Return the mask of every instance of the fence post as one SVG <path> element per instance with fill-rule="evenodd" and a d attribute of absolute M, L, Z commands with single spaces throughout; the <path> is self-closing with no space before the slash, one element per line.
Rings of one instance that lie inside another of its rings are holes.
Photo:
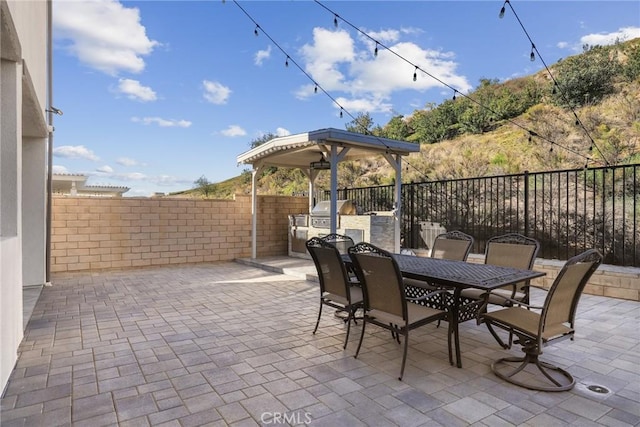
<path fill-rule="evenodd" d="M 409 240 L 409 248 L 416 248 L 418 242 L 414 242 L 415 236 L 415 229 L 414 231 L 415 223 L 415 188 L 413 180 L 410 185 L 410 204 L 409 215 L 408 217 L 410 222 L 409 227 L 409 233 L 410 237 Z"/>
<path fill-rule="evenodd" d="M 524 235 L 529 237 L 529 171 L 525 169 L 524 174 Z"/>

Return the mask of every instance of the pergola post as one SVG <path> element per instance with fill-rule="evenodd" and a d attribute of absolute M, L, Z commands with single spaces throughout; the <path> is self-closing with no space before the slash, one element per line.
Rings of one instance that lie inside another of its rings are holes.
<path fill-rule="evenodd" d="M 253 259 L 257 258 L 257 181 L 258 173 L 264 168 L 259 165 L 252 171 L 252 185 L 251 202 L 252 224 L 252 257 Z"/>
<path fill-rule="evenodd" d="M 394 252 L 399 253 L 401 249 L 401 231 L 400 222 L 402 218 L 402 205 L 401 200 L 402 182 L 401 169 L 402 155 L 385 153 L 384 156 L 388 162 L 395 170 L 394 205 L 393 215 L 394 217 Z"/>

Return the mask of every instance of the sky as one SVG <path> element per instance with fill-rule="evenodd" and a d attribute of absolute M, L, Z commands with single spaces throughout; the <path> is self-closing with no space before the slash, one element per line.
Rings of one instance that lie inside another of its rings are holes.
<path fill-rule="evenodd" d="M 88 175 L 87 185 L 125 186 L 130 189 L 123 196 L 147 196 L 190 189 L 201 176 L 213 184 L 237 176 L 251 166 L 236 164 L 236 156 L 250 149 L 251 142 L 269 133 L 283 136 L 327 128 L 343 129 L 359 114 L 369 114 L 377 125 L 383 125 L 396 115 L 409 116 L 416 110 L 441 103 L 457 91 L 464 94 L 478 86 L 481 79 L 506 80 L 532 74 L 563 58 L 582 52 L 583 45 L 605 45 L 640 37 L 640 1 L 510 1 L 503 18 L 498 17 L 504 1 L 318 1 L 306 0 L 258 1 L 173 1 L 55 0 L 53 10 L 53 106 L 64 114 L 54 116 L 53 172 Z M 531 62 L 532 41 L 539 55 Z"/>

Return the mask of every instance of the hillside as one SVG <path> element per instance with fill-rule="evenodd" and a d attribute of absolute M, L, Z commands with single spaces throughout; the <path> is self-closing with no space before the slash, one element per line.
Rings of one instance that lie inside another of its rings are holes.
<path fill-rule="evenodd" d="M 564 59 L 550 67 L 552 79 L 546 69 L 529 76 L 502 82 L 483 80 L 473 92 L 435 106 L 429 105 L 407 117 L 394 117 L 385 125 L 374 125 L 367 114 L 346 125 L 348 130 L 420 143 L 421 151 L 404 159 L 403 181 L 416 182 L 517 173 L 526 170 L 533 172 L 587 166 L 591 167 L 640 162 L 640 38 L 606 47 L 591 47 L 581 54 Z M 340 163 L 338 188 L 391 184 L 395 175 L 384 159 L 372 157 L 355 162 Z M 307 178 L 298 170 L 279 169 L 266 172 L 259 181 L 259 194 L 293 194 L 308 191 Z M 248 193 L 252 182 L 248 171 L 235 178 L 170 195 L 188 197 L 231 198 L 235 193 Z M 320 188 L 328 188 L 329 172 L 322 172 L 315 184 Z"/>

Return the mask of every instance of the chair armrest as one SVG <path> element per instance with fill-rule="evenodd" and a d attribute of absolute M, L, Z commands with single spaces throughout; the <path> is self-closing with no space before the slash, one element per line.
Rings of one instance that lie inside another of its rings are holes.
<path fill-rule="evenodd" d="M 494 297 L 500 298 L 505 300 L 505 302 L 510 302 L 512 306 L 517 306 L 529 309 L 536 309 L 541 310 L 544 308 L 541 306 L 536 306 L 522 302 L 522 301 L 511 298 L 506 297 L 502 295 L 497 294 L 493 294 Z M 483 323 L 482 316 L 487 312 L 487 308 L 489 304 L 489 296 L 491 293 L 490 291 L 483 293 L 484 301 L 478 309 L 476 317 L 478 325 Z"/>

